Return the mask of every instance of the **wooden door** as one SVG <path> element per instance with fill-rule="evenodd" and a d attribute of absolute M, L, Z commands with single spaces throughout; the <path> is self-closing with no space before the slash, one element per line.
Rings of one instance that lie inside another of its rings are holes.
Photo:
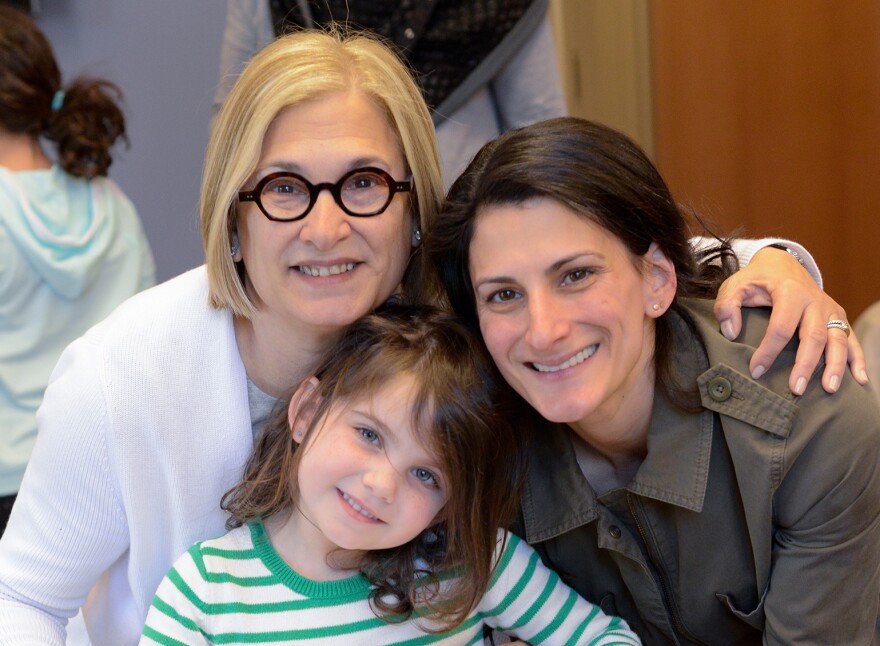
<path fill-rule="evenodd" d="M 650 3 L 651 20 L 656 160 L 678 198 L 732 231 L 740 223 L 746 236 L 776 235 L 799 240 L 811 250 L 823 271 L 826 289 L 845 307 L 851 320 L 880 296 L 880 30 L 880 2 L 869 0 L 660 0 Z"/>

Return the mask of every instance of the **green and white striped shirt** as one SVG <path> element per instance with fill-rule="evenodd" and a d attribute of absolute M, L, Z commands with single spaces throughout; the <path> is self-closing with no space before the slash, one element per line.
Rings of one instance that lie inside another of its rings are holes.
<path fill-rule="evenodd" d="M 197 543 L 175 563 L 159 587 L 148 614 L 141 644 L 279 644 L 293 642 L 318 645 L 441 644 L 481 644 L 484 623 L 534 644 L 641 644 L 622 619 L 605 615 L 598 607 L 582 599 L 541 562 L 537 554 L 523 541 L 511 534 L 485 596 L 463 624 L 448 633 L 435 635 L 424 632 L 416 620 L 389 624 L 376 617 L 368 603 L 370 584 L 361 574 L 340 580 L 321 582 L 306 579 L 290 568 L 272 547 L 261 524 L 256 523 L 236 529 L 217 539 Z"/>

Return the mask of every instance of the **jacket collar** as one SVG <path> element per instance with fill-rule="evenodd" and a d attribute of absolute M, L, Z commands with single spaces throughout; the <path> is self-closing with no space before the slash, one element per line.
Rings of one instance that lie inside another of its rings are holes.
<path fill-rule="evenodd" d="M 658 392 L 655 398 L 648 443 L 648 454 L 626 491 L 697 512 L 702 510 L 709 474 L 714 412 L 734 418 L 774 434 L 786 436 L 791 427 L 796 408 L 785 386 L 776 393 L 748 377 L 748 361 L 754 349 L 753 345 L 727 341 L 721 334 L 713 315 L 711 301 L 684 300 L 682 304 L 695 323 L 697 336 L 677 313 L 668 312 L 673 330 L 673 359 L 682 384 L 698 384 L 704 410 L 695 414 L 680 411 Z M 578 466 L 571 440 L 571 432 L 568 426 L 544 422 L 531 433 L 529 469 L 523 496 L 522 509 L 525 537 L 529 543 L 547 540 L 595 520 L 599 514 L 597 496 Z M 710 386 L 719 384 L 716 378 L 728 381 L 732 394 L 725 399 L 709 397 Z"/>

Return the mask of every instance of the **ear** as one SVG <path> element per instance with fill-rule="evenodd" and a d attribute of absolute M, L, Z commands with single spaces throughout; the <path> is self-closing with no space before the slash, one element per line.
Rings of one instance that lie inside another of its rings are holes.
<path fill-rule="evenodd" d="M 301 444 L 314 415 L 320 400 L 312 396 L 319 383 L 318 377 L 312 376 L 300 384 L 291 399 L 288 411 L 288 417 L 293 439 L 297 444 Z"/>
<path fill-rule="evenodd" d="M 674 299 L 677 287 L 677 278 L 674 264 L 659 247 L 656 242 L 652 242 L 649 249 L 643 257 L 645 269 L 644 276 L 644 293 L 645 313 L 651 318 L 658 318 L 665 313 Z"/>

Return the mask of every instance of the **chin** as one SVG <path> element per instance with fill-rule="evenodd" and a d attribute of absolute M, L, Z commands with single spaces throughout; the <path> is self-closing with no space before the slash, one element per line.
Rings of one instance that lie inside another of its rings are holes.
<path fill-rule="evenodd" d="M 333 303 L 329 303 L 311 312 L 303 312 L 299 315 L 313 327 L 334 328 L 340 329 L 350 325 L 363 316 L 371 312 L 374 308 L 369 304 L 345 300 Z"/>
<path fill-rule="evenodd" d="M 558 402 L 553 402 L 546 405 L 537 405 L 531 402 L 530 403 L 539 413 L 543 417 L 549 421 L 556 423 L 563 423 L 568 424 L 575 423 L 579 421 L 589 414 L 589 410 L 585 406 L 583 401 L 579 401 L 570 405 Z"/>

